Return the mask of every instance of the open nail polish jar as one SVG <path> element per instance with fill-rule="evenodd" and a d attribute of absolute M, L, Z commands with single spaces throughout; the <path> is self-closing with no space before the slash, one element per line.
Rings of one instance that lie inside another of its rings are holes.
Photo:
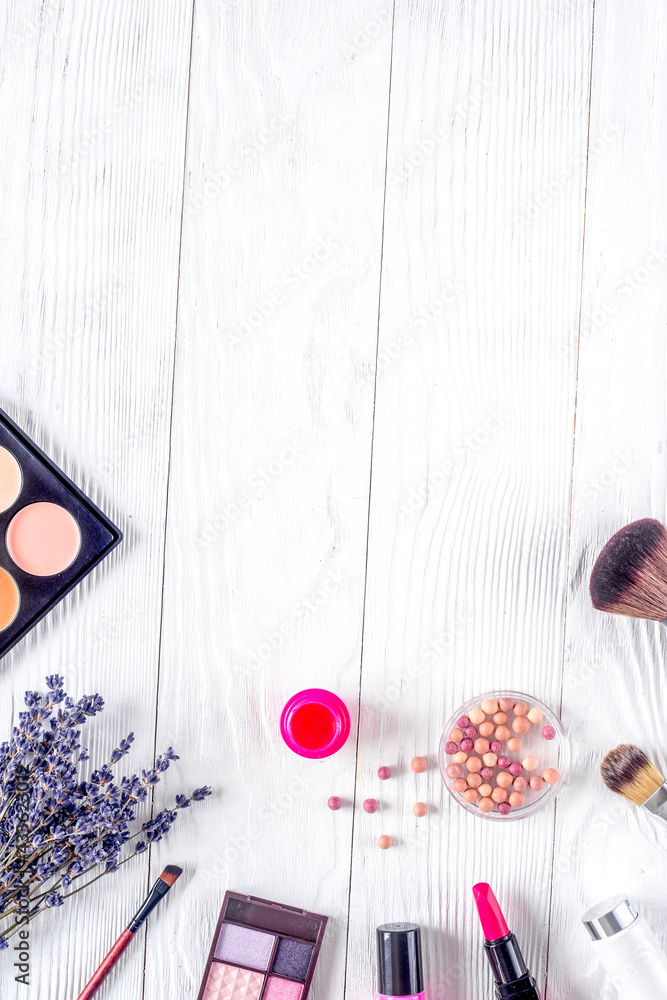
<path fill-rule="evenodd" d="M 307 689 L 293 696 L 287 703 L 282 713 L 280 725 L 282 737 L 289 748 L 295 753 L 305 758 L 318 759 L 329 757 L 339 751 L 347 741 L 350 731 L 350 715 L 344 702 L 335 694 L 323 689 Z"/>
<path fill-rule="evenodd" d="M 519 692 L 502 690 L 484 694 L 466 702 L 455 711 L 445 725 L 439 748 L 439 764 L 445 786 L 456 802 L 469 812 L 484 819 L 499 822 L 526 818 L 554 801 L 568 775 L 570 763 L 570 745 L 559 718 L 544 703 L 533 697 Z"/>

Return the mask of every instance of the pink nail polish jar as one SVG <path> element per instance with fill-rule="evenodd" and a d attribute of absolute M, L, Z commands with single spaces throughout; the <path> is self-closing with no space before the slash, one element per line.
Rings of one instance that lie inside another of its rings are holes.
<path fill-rule="evenodd" d="M 280 727 L 283 740 L 293 752 L 305 758 L 318 759 L 329 757 L 336 753 L 345 745 L 350 733 L 350 717 L 347 707 L 337 695 L 326 690 L 314 688 L 305 690 L 294 695 L 286 704 L 281 715 Z"/>

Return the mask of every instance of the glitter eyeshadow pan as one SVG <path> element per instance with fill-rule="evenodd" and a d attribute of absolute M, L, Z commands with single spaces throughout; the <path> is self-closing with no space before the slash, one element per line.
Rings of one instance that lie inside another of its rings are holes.
<path fill-rule="evenodd" d="M 306 1000 L 327 924 L 327 917 L 242 894 L 227 892 L 224 901 L 197 1000 Z"/>
<path fill-rule="evenodd" d="M 0 656 L 4 655 L 18 642 L 97 565 L 122 539 L 121 532 L 6 414 L 0 409 Z"/>

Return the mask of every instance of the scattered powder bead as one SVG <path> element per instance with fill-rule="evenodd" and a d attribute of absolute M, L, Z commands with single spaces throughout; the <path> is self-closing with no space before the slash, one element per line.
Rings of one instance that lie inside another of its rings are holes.
<path fill-rule="evenodd" d="M 475 752 L 479 754 L 483 755 L 489 751 L 489 747 L 490 745 L 488 740 L 482 737 L 480 737 L 475 740 L 474 745 Z"/>
<path fill-rule="evenodd" d="M 538 724 L 542 721 L 543 717 L 543 712 L 537 707 L 532 707 L 527 714 L 527 717 L 530 722 L 534 724 Z"/>
<path fill-rule="evenodd" d="M 548 768 L 543 772 L 542 776 L 544 780 L 547 784 L 552 785 L 556 783 L 559 779 L 559 773 L 556 769 L 552 768 Z"/>
<path fill-rule="evenodd" d="M 480 724 L 479 729 L 480 736 L 485 737 L 490 737 L 494 733 L 495 727 L 493 723 L 489 721 L 485 721 Z"/>
<path fill-rule="evenodd" d="M 508 768 L 511 762 L 508 757 L 503 755 L 499 757 L 497 763 L 500 768 L 504 770 Z"/>
<path fill-rule="evenodd" d="M 489 797 L 485 797 L 479 800 L 478 806 L 479 810 L 483 813 L 491 813 L 494 809 L 494 804 L 493 800 Z"/>
<path fill-rule="evenodd" d="M 378 777 L 382 780 L 387 780 L 391 778 L 392 774 L 391 768 L 383 766 L 378 769 Z"/>
<path fill-rule="evenodd" d="M 522 740 L 518 737 L 514 736 L 507 740 L 507 749 L 511 752 L 520 752 L 522 748 Z"/>
<path fill-rule="evenodd" d="M 463 794 L 463 798 L 466 802 L 471 803 L 475 803 L 478 798 L 478 793 L 474 788 L 469 788 Z"/>
<path fill-rule="evenodd" d="M 496 787 L 492 792 L 492 800 L 497 803 L 502 803 L 506 801 L 508 797 L 508 793 L 505 788 L 500 787 Z"/>
<path fill-rule="evenodd" d="M 475 756 L 472 756 L 466 761 L 465 765 L 466 769 L 470 772 L 479 772 L 482 768 L 483 764 L 480 758 Z"/>
<path fill-rule="evenodd" d="M 477 728 L 471 725 L 464 729 L 464 734 L 466 737 L 474 740 L 478 734 Z"/>
<path fill-rule="evenodd" d="M 520 762 L 516 761 L 510 764 L 508 769 L 509 773 L 515 777 L 520 776 L 523 772 L 523 766 Z"/>
<path fill-rule="evenodd" d="M 416 773 L 421 773 L 425 772 L 428 768 L 428 762 L 426 758 L 420 756 L 416 756 L 411 762 L 411 769 Z"/>
<path fill-rule="evenodd" d="M 511 736 L 511 731 L 506 725 L 502 725 L 497 727 L 495 734 L 496 739 L 502 742 L 510 738 Z"/>
<path fill-rule="evenodd" d="M 445 747 L 445 751 L 448 756 L 452 756 L 457 752 L 459 748 L 458 744 L 452 741 L 448 741 Z"/>
<path fill-rule="evenodd" d="M 447 765 L 446 772 L 447 776 L 451 779 L 457 778 L 461 776 L 462 772 L 462 767 L 458 764 L 451 763 Z"/>
<path fill-rule="evenodd" d="M 469 719 L 472 724 L 477 725 L 485 721 L 485 713 L 479 708 L 475 708 L 470 711 L 469 715 Z"/>
<path fill-rule="evenodd" d="M 457 726 L 463 730 L 470 725 L 470 718 L 466 715 L 462 715 L 457 721 Z"/>
<path fill-rule="evenodd" d="M 503 788 L 509 788 L 513 783 L 513 777 L 510 773 L 506 771 L 501 771 L 497 776 L 496 780 L 498 787 Z"/>
<path fill-rule="evenodd" d="M 493 790 L 491 784 L 485 782 L 479 786 L 478 791 L 481 798 L 487 798 L 491 796 Z"/>
<path fill-rule="evenodd" d="M 378 839 L 377 843 L 379 848 L 383 850 L 387 850 L 391 847 L 393 842 L 391 837 L 386 835 L 381 835 Z"/>
<path fill-rule="evenodd" d="M 449 735 L 449 740 L 453 742 L 459 743 L 463 738 L 464 735 L 462 730 L 460 728 L 454 727 L 451 731 Z"/>
<path fill-rule="evenodd" d="M 341 809 L 342 805 L 342 801 L 340 797 L 336 796 L 331 796 L 328 800 L 327 804 L 329 809 L 333 811 L 337 811 Z"/>
<path fill-rule="evenodd" d="M 493 722 L 497 725 L 504 725 L 507 721 L 508 717 L 506 713 L 502 712 L 497 712 L 493 717 Z"/>
<path fill-rule="evenodd" d="M 474 788 L 478 788 L 482 784 L 483 780 L 480 773 L 472 773 L 468 775 L 467 782 L 470 787 Z"/>
<path fill-rule="evenodd" d="M 497 763 L 498 758 L 497 754 L 491 752 L 487 752 L 483 754 L 483 761 L 486 767 L 493 768 Z"/>
<path fill-rule="evenodd" d="M 512 808 L 510 804 L 506 802 L 499 804 L 498 811 L 502 816 L 509 815 L 511 812 Z"/>
<path fill-rule="evenodd" d="M 518 717 L 513 720 L 512 727 L 513 731 L 518 735 L 525 735 L 530 729 L 530 724 L 525 717 Z"/>
<path fill-rule="evenodd" d="M 526 771 L 535 771 L 538 766 L 538 761 L 536 757 L 532 755 L 527 755 L 523 760 L 523 766 Z"/>
<path fill-rule="evenodd" d="M 530 779 L 530 787 L 533 791 L 537 792 L 541 792 L 545 785 L 545 781 L 541 776 L 537 775 L 533 775 Z"/>
<path fill-rule="evenodd" d="M 376 812 L 378 808 L 378 801 L 372 798 L 370 798 L 363 801 L 363 808 L 366 813 L 372 814 Z"/>
<path fill-rule="evenodd" d="M 474 743 L 472 739 L 468 738 L 461 739 L 460 746 L 461 750 L 467 752 L 472 751 L 474 747 Z"/>
<path fill-rule="evenodd" d="M 484 766 L 479 773 L 483 779 L 487 781 L 493 778 L 494 774 L 494 768 L 491 766 Z"/>
<path fill-rule="evenodd" d="M 493 699 L 488 699 L 482 703 L 481 707 L 484 712 L 488 715 L 492 715 L 499 711 L 499 707 L 498 702 Z"/>
<path fill-rule="evenodd" d="M 507 713 L 513 710 L 514 704 L 514 700 L 510 698 L 499 698 L 499 704 L 500 710 Z"/>
<path fill-rule="evenodd" d="M 525 802 L 525 795 L 518 791 L 513 791 L 509 796 L 509 804 L 514 808 L 519 808 L 523 806 Z"/>
<path fill-rule="evenodd" d="M 550 741 L 554 739 L 556 735 L 556 731 L 554 727 L 548 725 L 543 728 L 542 733 L 543 738 Z"/>
<path fill-rule="evenodd" d="M 453 781 L 452 786 L 455 791 L 459 793 L 463 793 L 468 787 L 466 779 L 462 777 L 458 777 Z"/>
<path fill-rule="evenodd" d="M 526 716 L 529 710 L 529 707 L 527 703 L 523 701 L 517 701 L 514 705 L 514 711 L 515 715 L 521 717 Z"/>
<path fill-rule="evenodd" d="M 468 758 L 468 754 L 465 752 L 460 750 L 455 754 L 453 756 L 453 762 L 458 764 L 462 764 L 466 762 Z"/>
<path fill-rule="evenodd" d="M 512 786 L 515 791 L 520 792 L 525 792 L 529 786 L 528 781 L 523 776 L 519 776 L 515 778 Z"/>
<path fill-rule="evenodd" d="M 503 746 L 501 741 L 495 739 L 490 742 L 490 751 L 498 755 L 502 754 Z"/>
<path fill-rule="evenodd" d="M 418 802 L 414 804 L 412 811 L 414 815 L 421 818 L 426 815 L 428 811 L 428 806 L 422 802 Z"/>

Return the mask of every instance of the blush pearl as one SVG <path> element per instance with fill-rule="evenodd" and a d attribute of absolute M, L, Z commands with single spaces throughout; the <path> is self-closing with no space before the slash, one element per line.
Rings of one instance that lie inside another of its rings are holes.
<path fill-rule="evenodd" d="M 474 773 L 479 772 L 482 768 L 482 762 L 480 758 L 475 756 L 472 756 L 466 761 L 465 766 L 468 771 Z"/>
<path fill-rule="evenodd" d="M 466 762 L 468 758 L 468 754 L 463 751 L 458 751 L 453 757 L 453 762 L 457 764 L 462 764 Z"/>
<path fill-rule="evenodd" d="M 428 768 L 428 763 L 425 757 L 418 756 L 414 758 L 411 762 L 411 769 L 416 773 L 421 773 L 425 772 Z"/>
<path fill-rule="evenodd" d="M 370 798 L 363 801 L 363 808 L 366 813 L 372 814 L 376 812 L 378 808 L 378 801 L 372 798 Z"/>
<path fill-rule="evenodd" d="M 462 777 L 456 779 L 452 782 L 452 786 L 453 790 L 460 794 L 464 792 L 468 787 L 466 779 Z"/>
<path fill-rule="evenodd" d="M 327 804 L 329 809 L 333 811 L 337 811 L 341 809 L 342 805 L 342 801 L 340 797 L 336 796 L 331 796 L 328 800 Z"/>
<path fill-rule="evenodd" d="M 512 810 L 511 804 L 505 802 L 498 805 L 498 811 L 501 815 L 505 816 L 510 814 Z"/>
<path fill-rule="evenodd" d="M 464 734 L 465 736 L 474 740 L 478 734 L 477 727 L 470 725 L 464 729 Z"/>
<path fill-rule="evenodd" d="M 483 781 L 482 776 L 478 773 L 472 773 L 468 775 L 467 782 L 468 786 L 474 788 L 479 788 Z"/>
<path fill-rule="evenodd" d="M 463 738 L 464 734 L 462 730 L 458 727 L 454 727 L 451 731 L 449 735 L 449 740 L 453 742 L 459 743 Z"/>
<path fill-rule="evenodd" d="M 513 778 L 511 774 L 507 771 L 503 771 L 498 774 L 496 780 L 498 786 L 502 788 L 509 788 L 513 783 Z"/>
<path fill-rule="evenodd" d="M 503 746 L 501 741 L 495 739 L 490 742 L 490 751 L 498 755 L 502 754 Z M 509 748 L 509 742 L 508 745 Z"/>
<path fill-rule="evenodd" d="M 414 815 L 419 818 L 420 818 L 426 815 L 428 811 L 428 806 L 422 802 L 418 802 L 414 804 L 412 811 Z"/>
<path fill-rule="evenodd" d="M 547 784 L 552 785 L 558 782 L 560 776 L 558 771 L 553 768 L 548 768 L 543 772 L 542 776 L 544 780 Z"/>
<path fill-rule="evenodd" d="M 510 805 L 514 808 L 519 808 L 523 806 L 525 802 L 525 797 L 522 793 L 517 791 L 513 791 L 509 796 L 509 801 Z"/>
<path fill-rule="evenodd" d="M 550 741 L 554 739 L 556 735 L 556 731 L 554 727 L 547 725 L 542 729 L 542 735 L 544 739 Z"/>
<path fill-rule="evenodd" d="M 484 738 L 480 737 L 474 741 L 474 748 L 476 753 L 483 755 L 489 751 L 489 741 Z"/>
<path fill-rule="evenodd" d="M 463 730 L 470 725 L 470 718 L 466 715 L 462 715 L 457 721 L 457 726 Z"/>
<path fill-rule="evenodd" d="M 508 797 L 508 793 L 504 788 L 500 787 L 496 787 L 493 791 L 491 796 L 492 800 L 496 803 L 501 803 L 506 801 Z"/>
<path fill-rule="evenodd" d="M 537 792 L 541 792 L 545 786 L 545 781 L 541 776 L 537 775 L 533 775 L 530 779 L 530 787 L 533 791 Z"/>
<path fill-rule="evenodd" d="M 507 721 L 508 715 L 503 712 L 499 712 L 493 715 L 493 722 L 497 725 L 504 725 Z"/>
<path fill-rule="evenodd" d="M 460 746 L 462 751 L 468 752 L 473 750 L 474 744 L 473 739 L 465 738 L 461 740 Z"/>
<path fill-rule="evenodd" d="M 527 717 L 532 724 L 538 724 L 542 721 L 543 717 L 543 712 L 537 707 L 532 707 L 527 714 Z"/>
<path fill-rule="evenodd" d="M 507 749 L 511 752 L 517 752 L 521 751 L 522 747 L 522 740 L 517 737 L 511 737 L 507 742 Z"/>
<path fill-rule="evenodd" d="M 475 708 L 470 711 L 469 716 L 470 723 L 477 726 L 485 720 L 485 713 L 479 708 Z"/>
<path fill-rule="evenodd" d="M 459 748 L 458 744 L 452 741 L 448 741 L 445 746 L 445 753 L 449 756 L 453 756 L 457 752 Z"/>
<path fill-rule="evenodd" d="M 383 766 L 378 769 L 378 776 L 382 781 L 387 780 L 391 778 L 392 774 L 391 768 Z M 454 754 L 457 751 L 453 751 Z"/>
<path fill-rule="evenodd" d="M 484 783 L 479 786 L 478 791 L 481 798 L 487 798 L 491 796 L 492 792 L 492 786 L 488 783 Z"/>
<path fill-rule="evenodd" d="M 520 776 L 516 777 L 513 783 L 513 789 L 518 792 L 525 792 L 528 787 L 528 782 L 525 777 Z"/>
<path fill-rule="evenodd" d="M 496 739 L 502 742 L 506 740 L 511 737 L 511 731 L 506 725 L 502 725 L 497 727 L 495 734 Z"/>
<path fill-rule="evenodd" d="M 491 813 L 494 809 L 494 801 L 489 797 L 483 797 L 479 802 L 478 806 L 479 810 L 483 813 Z"/>
<path fill-rule="evenodd" d="M 510 698 L 499 698 L 499 706 L 500 710 L 507 713 L 513 710 L 514 704 L 514 700 Z"/>
<path fill-rule="evenodd" d="M 521 775 L 523 771 L 523 765 L 518 762 L 512 762 L 508 769 L 509 773 L 515 777 Z"/>
<path fill-rule="evenodd" d="M 481 706 L 482 710 L 488 715 L 492 715 L 499 711 L 499 707 L 498 702 L 493 699 L 488 699 L 483 702 Z"/>
<path fill-rule="evenodd" d="M 459 764 L 449 763 L 446 768 L 446 774 L 450 779 L 454 779 L 460 777 L 462 773 L 462 769 Z"/>
<path fill-rule="evenodd" d="M 480 736 L 488 738 L 493 734 L 495 728 L 493 723 L 489 721 L 485 721 L 480 724 L 479 729 Z"/>
<path fill-rule="evenodd" d="M 486 766 L 481 769 L 480 774 L 485 781 L 492 779 L 494 775 L 494 768 L 491 766 Z"/>
<path fill-rule="evenodd" d="M 512 727 L 513 731 L 518 735 L 525 735 L 530 729 L 530 724 L 526 718 L 522 717 L 518 717 L 513 720 Z"/>
<path fill-rule="evenodd" d="M 536 757 L 532 755 L 529 755 L 523 758 L 523 766 L 526 771 L 535 771 L 538 765 L 538 761 Z"/>
<path fill-rule="evenodd" d="M 466 792 L 463 793 L 463 798 L 465 802 L 471 803 L 475 803 L 478 798 L 478 794 L 476 790 L 470 787 Z"/>
<path fill-rule="evenodd" d="M 500 756 L 497 763 L 500 768 L 504 770 L 508 768 L 511 762 L 507 756 Z"/>
<path fill-rule="evenodd" d="M 378 838 L 377 845 L 382 850 L 386 850 L 391 847 L 393 842 L 391 836 L 383 835 Z"/>
<path fill-rule="evenodd" d="M 483 761 L 486 767 L 493 768 L 497 763 L 498 758 L 496 754 L 491 752 L 487 752 L 483 754 Z"/>
<path fill-rule="evenodd" d="M 515 715 L 521 717 L 526 716 L 529 710 L 529 707 L 527 703 L 523 701 L 517 701 L 514 706 L 514 711 Z"/>

